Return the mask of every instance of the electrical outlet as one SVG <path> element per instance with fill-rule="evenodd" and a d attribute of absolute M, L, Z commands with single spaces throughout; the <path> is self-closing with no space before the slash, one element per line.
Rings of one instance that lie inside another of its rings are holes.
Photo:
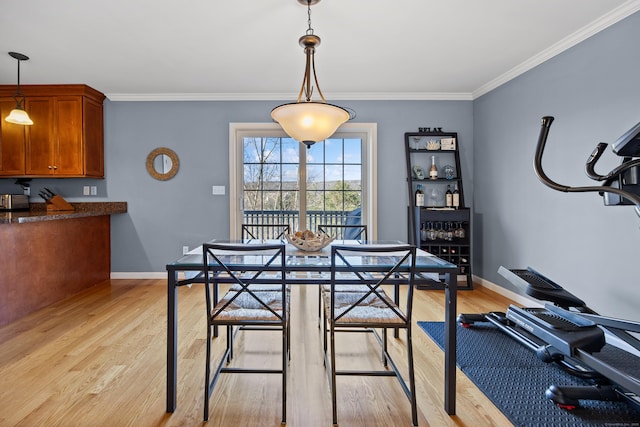
<path fill-rule="evenodd" d="M 84 186 L 83 189 L 83 195 L 85 196 L 89 196 L 90 194 L 90 186 Z"/>
<path fill-rule="evenodd" d="M 90 189 L 90 195 L 95 196 L 97 195 L 97 186 L 91 186 Z"/>
<path fill-rule="evenodd" d="M 189 251 L 189 247 L 187 246 L 183 246 L 182 251 L 183 251 L 183 255 L 187 255 Z"/>

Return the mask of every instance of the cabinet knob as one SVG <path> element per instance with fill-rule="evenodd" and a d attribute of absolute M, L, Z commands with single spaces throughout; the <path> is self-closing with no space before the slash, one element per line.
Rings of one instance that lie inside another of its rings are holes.
<path fill-rule="evenodd" d="M 52 165 L 51 167 L 49 164 L 48 169 L 52 169 Z"/>
<path fill-rule="evenodd" d="M 57 170 L 57 166 L 53 166 L 53 169 L 56 170 Z"/>

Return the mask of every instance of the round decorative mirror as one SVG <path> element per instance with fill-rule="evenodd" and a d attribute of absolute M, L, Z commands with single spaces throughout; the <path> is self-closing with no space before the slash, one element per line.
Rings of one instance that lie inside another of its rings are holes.
<path fill-rule="evenodd" d="M 147 170 L 152 177 L 158 180 L 168 180 L 174 177 L 178 171 L 179 167 L 179 160 L 177 155 L 172 149 L 161 147 L 154 150 L 147 156 L 146 165 Z"/>

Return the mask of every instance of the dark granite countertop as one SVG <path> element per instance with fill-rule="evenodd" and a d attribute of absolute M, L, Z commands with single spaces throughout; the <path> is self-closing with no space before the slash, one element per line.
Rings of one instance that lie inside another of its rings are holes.
<path fill-rule="evenodd" d="M 81 202 L 79 203 L 71 203 L 75 210 L 71 211 L 47 211 L 45 203 L 31 203 L 29 210 L 22 211 L 0 212 L 0 224 L 13 224 L 56 220 L 95 216 L 127 213 L 127 202 Z"/>

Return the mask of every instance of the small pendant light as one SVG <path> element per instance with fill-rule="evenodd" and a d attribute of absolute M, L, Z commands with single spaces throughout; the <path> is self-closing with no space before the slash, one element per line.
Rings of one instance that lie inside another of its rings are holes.
<path fill-rule="evenodd" d="M 17 60 L 18 64 L 17 81 L 17 91 L 15 96 L 16 106 L 5 119 L 6 122 L 22 125 L 33 125 L 33 122 L 27 113 L 24 109 L 25 98 L 20 91 L 20 62 L 23 61 L 29 60 L 29 57 L 23 54 L 15 52 L 9 52 L 10 56 Z"/>

